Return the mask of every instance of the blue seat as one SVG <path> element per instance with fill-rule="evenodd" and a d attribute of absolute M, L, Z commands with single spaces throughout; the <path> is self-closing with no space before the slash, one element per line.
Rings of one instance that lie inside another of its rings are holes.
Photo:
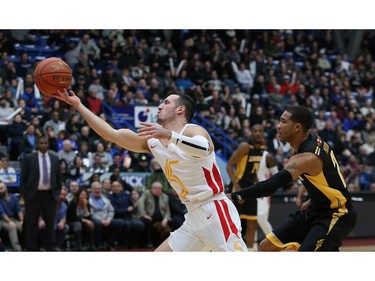
<path fill-rule="evenodd" d="M 43 46 L 39 46 L 38 48 L 39 52 L 39 55 L 43 56 L 50 57 L 54 56 L 55 52 L 55 49 L 54 49 L 47 45 Z"/>
<path fill-rule="evenodd" d="M 39 50 L 37 46 L 35 45 L 28 44 L 24 46 L 24 50 L 30 55 L 39 55 Z"/>
<path fill-rule="evenodd" d="M 9 55 L 8 58 L 8 60 L 14 63 L 16 63 L 20 62 L 20 56 L 18 55 Z"/>
<path fill-rule="evenodd" d="M 294 53 L 292 52 L 282 52 L 281 54 L 282 58 L 287 59 L 293 57 L 294 57 Z"/>
<path fill-rule="evenodd" d="M 25 51 L 25 46 L 24 44 L 16 43 L 14 45 L 15 50 L 17 54 L 20 54 Z"/>

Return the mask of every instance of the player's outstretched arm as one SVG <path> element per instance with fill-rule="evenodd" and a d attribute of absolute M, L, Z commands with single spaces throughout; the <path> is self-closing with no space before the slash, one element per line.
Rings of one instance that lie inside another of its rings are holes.
<path fill-rule="evenodd" d="M 120 129 L 118 130 L 113 128 L 105 121 L 98 116 L 93 113 L 86 107 L 82 104 L 80 100 L 71 89 L 69 92 L 65 89 L 64 92 L 58 91 L 58 95 L 56 97 L 70 105 L 80 112 L 82 116 L 93 130 L 104 139 L 113 143 L 115 143 L 128 150 L 138 152 L 149 152 L 149 149 L 145 140 L 140 137 L 134 132 L 128 129 Z"/>
<path fill-rule="evenodd" d="M 247 198 L 253 198 L 266 197 L 271 195 L 281 186 L 283 186 L 298 178 L 301 174 L 305 173 L 313 176 L 319 174 L 322 170 L 322 163 L 321 159 L 317 156 L 311 153 L 304 153 L 300 154 L 297 154 L 291 157 L 286 165 L 284 169 L 270 177 L 268 180 L 262 181 L 251 186 L 236 192 L 231 193 L 231 200 L 241 200 Z"/>

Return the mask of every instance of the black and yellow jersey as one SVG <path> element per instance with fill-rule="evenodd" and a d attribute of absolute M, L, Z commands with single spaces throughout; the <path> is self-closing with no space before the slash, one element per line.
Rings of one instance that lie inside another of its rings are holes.
<path fill-rule="evenodd" d="M 263 145 L 257 146 L 250 143 L 249 146 L 249 153 L 243 156 L 237 164 L 235 171 L 235 175 L 239 181 L 239 185 L 243 188 L 247 187 L 255 183 L 257 178 L 257 173 L 259 169 L 263 153 L 267 147 Z"/>
<path fill-rule="evenodd" d="M 346 187 L 346 183 L 341 173 L 339 164 L 336 159 L 334 152 L 328 144 L 315 133 L 309 133 L 308 137 L 300 146 L 296 154 L 307 152 L 310 152 L 320 157 L 323 162 L 323 169 L 317 176 L 311 176 L 307 174 L 302 174 L 299 178 L 305 187 L 311 199 L 311 204 L 320 210 L 325 209 L 346 209 L 346 207 L 351 206 L 351 199 Z"/>

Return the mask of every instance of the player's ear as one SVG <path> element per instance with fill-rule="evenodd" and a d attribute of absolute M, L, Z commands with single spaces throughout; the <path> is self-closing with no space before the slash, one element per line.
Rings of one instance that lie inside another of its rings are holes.
<path fill-rule="evenodd" d="M 301 123 L 296 123 L 295 125 L 295 129 L 299 131 L 303 131 L 303 127 L 302 127 Z"/>
<path fill-rule="evenodd" d="M 179 113 L 180 114 L 184 112 L 185 107 L 183 105 L 179 105 L 177 108 L 177 113 Z"/>

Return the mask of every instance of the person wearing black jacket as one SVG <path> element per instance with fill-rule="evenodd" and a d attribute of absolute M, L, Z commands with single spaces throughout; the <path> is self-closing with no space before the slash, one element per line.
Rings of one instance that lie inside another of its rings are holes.
<path fill-rule="evenodd" d="M 48 151 L 49 146 L 48 139 L 42 135 L 37 142 L 37 152 L 26 155 L 22 163 L 20 182 L 20 187 L 21 195 L 24 199 L 25 203 L 25 213 L 26 235 L 27 249 L 30 251 L 39 251 L 38 240 L 38 220 L 41 215 L 45 222 L 45 242 L 47 251 L 54 251 L 56 248 L 56 240 L 54 228 L 54 224 L 56 212 L 56 205 L 62 186 L 62 178 L 60 168 L 59 160 L 56 154 Z"/>

